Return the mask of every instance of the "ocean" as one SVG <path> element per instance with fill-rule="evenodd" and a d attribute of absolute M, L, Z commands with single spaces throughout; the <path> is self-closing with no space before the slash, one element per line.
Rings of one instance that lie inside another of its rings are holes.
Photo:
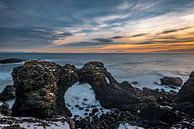
<path fill-rule="evenodd" d="M 185 81 L 187 80 L 189 75 L 194 69 L 194 53 L 159 53 L 137 54 L 115 54 L 117 53 L 111 54 L 98 54 L 94 53 L 82 54 L 81 53 L 77 54 L 68 54 L 38 53 L 0 53 L 0 59 L 12 58 L 33 59 L 38 59 L 48 61 L 55 62 L 61 65 L 70 64 L 74 64 L 77 68 L 81 68 L 84 64 L 90 61 L 99 61 L 103 62 L 106 67 L 119 82 L 125 81 L 134 82 L 134 81 L 138 83 L 134 86 L 141 88 L 144 87 L 153 88 L 151 89 L 162 88 L 167 91 L 172 89 L 168 88 L 170 87 L 157 85 L 156 83 L 159 79 L 165 76 L 172 76 L 181 77 Z M 22 65 L 24 62 L 20 63 L 6 64 L 0 64 L 0 91 L 2 91 L 5 86 L 9 84 L 13 84 L 11 74 L 13 68 Z"/>

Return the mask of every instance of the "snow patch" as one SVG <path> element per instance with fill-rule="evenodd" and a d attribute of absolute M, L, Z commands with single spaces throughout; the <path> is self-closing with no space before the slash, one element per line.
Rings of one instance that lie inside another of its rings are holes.
<path fill-rule="evenodd" d="M 0 118 L 3 122 L 0 123 L 0 128 L 6 127 L 8 126 L 15 125 L 19 124 L 21 128 L 22 127 L 28 129 L 70 129 L 70 128 L 67 122 L 64 121 L 65 118 L 61 117 L 62 118 L 56 118 L 54 121 L 50 120 L 43 120 L 35 118 L 29 117 L 13 117 L 0 115 Z M 12 124 L 6 124 L 8 123 L 14 123 Z"/>
<path fill-rule="evenodd" d="M 110 84 L 110 82 L 108 78 L 107 77 L 105 78 L 108 84 Z"/>
<path fill-rule="evenodd" d="M 99 101 L 95 99 L 95 94 L 92 88 L 89 84 L 82 84 L 76 83 L 67 90 L 64 97 L 66 106 L 70 110 L 72 114 L 72 118 L 80 119 L 82 118 L 86 118 L 92 112 L 94 108 L 98 110 L 95 115 L 99 116 L 110 111 L 111 110 L 105 109 L 101 106 Z"/>

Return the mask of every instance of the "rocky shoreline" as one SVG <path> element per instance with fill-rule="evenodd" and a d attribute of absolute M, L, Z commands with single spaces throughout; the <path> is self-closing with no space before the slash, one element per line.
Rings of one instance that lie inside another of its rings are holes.
<path fill-rule="evenodd" d="M 1 121 L 0 124 L 10 123 L 8 120 L 12 118 L 12 123 L 15 123 L 18 129 L 22 128 L 18 122 L 14 117 L 32 117 L 37 118 L 40 120 L 56 120 L 68 123 L 71 129 L 117 129 L 120 123 L 126 123 L 146 128 L 151 128 L 155 129 L 159 128 L 163 129 L 174 128 L 194 128 L 193 118 L 194 116 L 193 110 L 194 106 L 194 72 L 192 72 L 187 82 L 183 85 L 178 93 L 161 91 L 157 90 L 152 90 L 147 88 L 139 89 L 134 87 L 126 81 L 120 83 L 108 72 L 103 63 L 97 61 L 86 63 L 80 70 L 73 65 L 68 64 L 64 66 L 61 66 L 55 63 L 43 61 L 37 61 L 33 60 L 31 61 L 27 61 L 21 66 L 14 68 L 12 74 L 14 85 L 12 86 L 7 86 L 0 95 L 0 99 L 4 101 L 8 99 L 15 98 L 16 100 L 11 110 L 4 103 L 0 107 L 1 114 L 6 115 Z M 64 97 L 65 92 L 73 85 L 77 82 L 81 84 L 88 83 L 94 91 L 96 99 L 100 102 L 101 106 L 107 109 L 111 109 L 111 111 L 98 116 L 98 109 L 95 109 L 88 117 L 77 120 L 71 117 L 71 111 L 66 107 Z M 161 79 L 161 84 L 166 84 L 175 87 L 180 87 L 183 83 L 180 78 L 166 77 Z M 64 117 L 63 121 L 57 118 Z M 8 127 L 4 127 L 5 129 L 9 129 Z M 36 122 L 32 120 L 31 123 Z"/>

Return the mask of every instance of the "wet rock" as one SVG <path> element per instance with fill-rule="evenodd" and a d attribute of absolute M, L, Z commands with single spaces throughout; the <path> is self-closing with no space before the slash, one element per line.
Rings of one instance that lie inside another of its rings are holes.
<path fill-rule="evenodd" d="M 17 63 L 25 61 L 25 59 L 11 58 L 7 59 L 0 60 L 0 64 L 4 64 L 13 63 Z"/>
<path fill-rule="evenodd" d="M 173 124 L 179 123 L 180 119 L 176 113 L 172 111 L 172 109 L 167 107 L 163 107 L 155 105 L 149 105 L 145 107 L 141 110 L 139 115 L 141 120 L 142 120 L 144 126 L 147 127 L 151 127 L 161 125 L 171 126 Z"/>
<path fill-rule="evenodd" d="M 75 105 L 75 107 L 79 108 L 79 105 Z"/>
<path fill-rule="evenodd" d="M 139 83 L 136 81 L 130 82 L 134 85 L 137 85 Z"/>
<path fill-rule="evenodd" d="M 97 113 L 99 111 L 98 108 L 94 108 L 92 111 L 93 114 Z"/>
<path fill-rule="evenodd" d="M 83 107 L 79 107 L 79 110 L 84 110 L 84 108 Z"/>
<path fill-rule="evenodd" d="M 176 97 L 175 101 L 177 104 L 175 108 L 188 114 L 192 116 L 193 118 L 194 116 L 193 110 L 194 108 L 194 73 L 193 71 L 190 75 L 189 79 L 187 81 L 182 87 L 178 93 L 177 97 Z"/>
<path fill-rule="evenodd" d="M 10 109 L 8 104 L 3 102 L 2 104 L 1 102 L 0 109 L 0 114 L 8 116 L 11 115 L 11 109 Z"/>
<path fill-rule="evenodd" d="M 183 81 L 182 80 L 181 78 L 177 77 L 163 77 L 165 78 L 161 78 L 160 81 L 161 81 L 161 85 L 165 85 L 174 86 L 178 86 L 178 87 L 182 86 Z"/>
<path fill-rule="evenodd" d="M 177 103 L 177 104 L 174 108 L 174 110 L 178 110 L 185 113 L 191 117 L 193 117 L 194 119 L 194 112 L 193 111 L 194 107 L 194 103 L 189 102 L 185 101 L 186 102 Z"/>
<path fill-rule="evenodd" d="M 86 112 L 89 112 L 89 109 L 85 109 Z"/>
<path fill-rule="evenodd" d="M 84 101 L 88 101 L 88 99 L 84 98 Z"/>
<path fill-rule="evenodd" d="M 194 70 L 190 75 L 189 79 L 187 80 L 178 93 L 177 97 L 175 101 L 178 103 L 183 102 L 189 102 L 194 103 Z"/>
<path fill-rule="evenodd" d="M 151 90 L 153 89 L 145 88 L 145 87 L 141 90 L 143 91 L 139 94 L 142 94 L 139 96 L 147 96 L 154 97 L 154 98 L 158 104 L 165 106 L 166 105 L 170 106 L 174 106 L 174 98 L 176 98 L 177 94 L 178 93 L 171 92 L 159 91 L 159 89 Z"/>
<path fill-rule="evenodd" d="M 15 98 L 16 94 L 16 90 L 14 86 L 10 85 L 7 85 L 4 89 L 0 94 L 0 100 L 4 101 Z"/>

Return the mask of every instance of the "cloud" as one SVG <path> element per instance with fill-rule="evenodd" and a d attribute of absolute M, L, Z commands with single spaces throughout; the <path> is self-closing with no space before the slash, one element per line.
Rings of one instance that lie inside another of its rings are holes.
<path fill-rule="evenodd" d="M 148 34 L 149 33 L 141 33 L 143 34 L 139 34 L 131 35 L 130 37 L 132 38 L 144 36 Z"/>
<path fill-rule="evenodd" d="M 69 47 L 78 47 L 76 48 L 85 47 L 92 47 L 90 46 L 95 47 L 99 47 L 105 45 L 114 44 L 111 42 L 94 42 L 90 41 L 92 42 L 76 42 L 62 45 L 59 46 L 62 47 L 62 46 Z"/>
<path fill-rule="evenodd" d="M 116 39 L 125 38 L 124 36 L 116 36 L 112 37 L 112 39 Z"/>
<path fill-rule="evenodd" d="M 185 30 L 190 28 L 192 27 L 183 27 L 185 28 L 174 29 L 170 30 L 166 30 L 158 34 L 167 34 L 177 32 L 183 30 Z"/>
<path fill-rule="evenodd" d="M 175 0 L 171 1 L 159 0 L 96 0 L 60 0 L 56 1 L 50 0 L 36 0 L 32 1 L 20 0 L 0 0 L 0 44 L 2 49 L 7 48 L 13 49 L 14 48 L 38 48 L 40 49 L 49 46 L 60 46 L 62 45 L 76 48 L 80 46 L 84 47 L 91 46 L 99 46 L 101 47 L 114 44 L 155 44 L 156 40 L 159 42 L 167 41 L 167 43 L 173 40 L 171 39 L 159 39 L 163 35 L 167 36 L 176 32 L 188 29 L 191 29 L 186 27 L 192 25 L 194 20 L 193 17 L 194 5 L 194 1 L 188 0 Z M 154 34 L 159 34 L 154 36 L 158 39 L 154 40 L 152 36 Z M 177 39 L 177 42 L 186 41 L 186 39 L 183 40 Z M 142 41 L 137 38 L 134 37 L 141 37 Z M 134 39 L 140 40 L 138 42 Z"/>
<path fill-rule="evenodd" d="M 34 47 L 38 46 L 38 47 L 42 46 L 47 46 L 51 44 L 53 40 L 59 39 L 65 36 L 71 36 L 74 35 L 68 32 L 66 32 L 59 34 L 55 34 L 52 30 L 45 28 L 30 27 L 22 28 L 14 27 L 16 28 L 8 27 L 0 27 L 0 44 L 1 48 L 23 48 Z M 30 45 L 27 45 L 28 44 Z"/>
<path fill-rule="evenodd" d="M 7 8 L 6 4 L 2 1 L 0 1 L 0 10 L 3 10 Z"/>
<path fill-rule="evenodd" d="M 104 43 L 107 42 L 113 42 L 113 40 L 108 38 L 94 38 L 96 39 L 92 39 L 97 41 L 100 42 Z"/>

